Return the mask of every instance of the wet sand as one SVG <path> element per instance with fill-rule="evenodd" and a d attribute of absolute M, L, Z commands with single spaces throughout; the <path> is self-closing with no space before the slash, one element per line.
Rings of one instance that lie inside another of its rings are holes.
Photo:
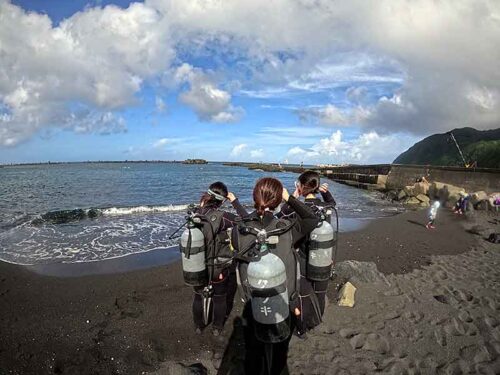
<path fill-rule="evenodd" d="M 290 373 L 356 373 L 380 371 L 397 371 L 391 367 L 418 368 L 417 364 L 430 362 L 428 354 L 415 348 L 420 347 L 447 354 L 438 356 L 439 371 L 473 361 L 479 355 L 481 366 L 493 369 L 498 360 L 500 336 L 497 318 L 500 312 L 498 257 L 498 245 L 489 245 L 482 239 L 483 233 L 498 225 L 495 217 L 476 216 L 475 220 L 458 217 L 442 210 L 435 231 L 425 230 L 426 211 L 409 212 L 393 217 L 376 220 L 360 231 L 340 234 L 338 261 L 350 259 L 365 262 L 374 262 L 381 273 L 380 279 L 369 283 L 358 282 L 357 305 L 351 309 L 330 305 L 323 324 L 305 341 L 293 339 L 289 355 Z M 199 337 L 192 329 L 190 305 L 192 296 L 189 288 L 183 285 L 179 263 L 124 273 L 65 278 L 38 275 L 23 267 L 0 262 L 0 373 L 13 374 L 137 374 L 151 372 L 167 374 L 181 366 L 201 362 L 212 373 L 237 373 L 244 351 L 241 347 L 237 317 L 241 312 L 241 305 L 237 304 L 222 336 L 215 338 L 208 331 Z M 478 332 L 468 336 L 469 325 L 462 329 L 461 324 L 475 324 Z M 464 341 L 454 331 L 472 338 L 473 344 Z M 479 225 L 471 231 L 481 235 L 470 233 L 463 229 Z M 475 298 L 476 289 L 481 289 L 484 294 Z M 476 252 L 484 252 L 484 258 L 478 258 Z M 475 302 L 466 304 L 470 294 Z M 331 287 L 330 298 L 335 296 Z M 474 274 L 474 283 L 469 281 Z"/>

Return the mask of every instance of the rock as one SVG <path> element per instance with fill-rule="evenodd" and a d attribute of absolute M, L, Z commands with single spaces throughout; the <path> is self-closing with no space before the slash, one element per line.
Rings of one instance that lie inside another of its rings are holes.
<path fill-rule="evenodd" d="M 486 192 L 482 191 L 477 191 L 479 192 L 474 192 L 471 197 L 471 201 L 473 205 L 475 205 L 481 201 L 489 199 L 488 198 L 488 196 Z"/>
<path fill-rule="evenodd" d="M 424 182 L 414 183 L 414 190 L 413 188 L 414 194 L 418 196 L 420 194 L 426 195 L 429 193 L 429 189 L 430 187 L 429 183 Z"/>
<path fill-rule="evenodd" d="M 346 282 L 340 291 L 339 296 L 340 296 L 338 304 L 340 306 L 349 307 L 353 307 L 355 303 L 355 299 L 354 298 L 356 290 L 356 288 L 350 282 Z"/>
<path fill-rule="evenodd" d="M 419 194 L 415 197 L 421 202 L 429 203 L 430 202 L 430 198 L 426 195 L 422 194 Z"/>
<path fill-rule="evenodd" d="M 445 184 L 440 182 L 434 182 L 430 185 L 428 195 L 432 198 L 440 198 L 439 196 L 439 192 L 444 188 Z"/>
<path fill-rule="evenodd" d="M 404 189 L 403 189 L 406 195 L 406 196 L 413 197 L 415 195 L 414 192 L 414 186 L 405 186 Z"/>
<path fill-rule="evenodd" d="M 397 200 L 400 201 L 404 199 L 407 195 L 404 190 L 402 190 L 398 193 L 397 198 Z"/>
<path fill-rule="evenodd" d="M 415 197 L 411 197 L 405 201 L 405 204 L 412 205 L 419 205 L 421 202 Z"/>
<path fill-rule="evenodd" d="M 438 182 L 433 182 L 429 190 L 429 196 L 432 198 L 438 198 L 440 201 L 445 202 L 445 206 L 449 207 L 453 207 L 458 199 L 460 198 L 460 192 L 466 189 L 449 184 Z"/>
<path fill-rule="evenodd" d="M 376 264 L 373 262 L 362 262 L 351 260 L 337 263 L 336 268 L 336 273 L 340 280 L 346 280 L 354 282 L 374 282 L 381 281 L 388 284 L 386 277 L 382 273 L 378 271 Z"/>
<path fill-rule="evenodd" d="M 398 192 L 395 190 L 390 190 L 390 191 L 386 193 L 386 195 L 387 199 L 392 201 L 397 200 L 398 200 Z"/>

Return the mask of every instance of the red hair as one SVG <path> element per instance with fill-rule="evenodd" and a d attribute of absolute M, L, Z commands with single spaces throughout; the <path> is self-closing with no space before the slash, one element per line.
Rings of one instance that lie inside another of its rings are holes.
<path fill-rule="evenodd" d="M 253 192 L 254 206 L 258 214 L 261 216 L 263 215 L 266 208 L 273 210 L 277 208 L 282 201 L 283 187 L 282 183 L 277 179 L 269 177 L 265 177 L 258 180 L 254 188 Z"/>

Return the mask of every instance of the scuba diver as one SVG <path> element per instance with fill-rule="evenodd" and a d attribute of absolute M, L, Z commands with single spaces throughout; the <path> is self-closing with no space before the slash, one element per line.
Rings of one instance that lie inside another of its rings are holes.
<path fill-rule="evenodd" d="M 255 211 L 242 219 L 238 224 L 238 229 L 233 228 L 231 241 L 234 248 L 240 281 L 246 303 L 244 308 L 243 317 L 246 322 L 245 329 L 245 374 L 279 374 L 286 369 L 286 362 L 289 342 L 293 333 L 294 316 L 301 315 L 297 297 L 299 268 L 295 246 L 317 226 L 318 220 L 312 209 L 289 194 L 280 181 L 274 178 L 266 177 L 257 181 L 253 193 Z M 296 214 L 292 219 L 278 219 L 273 213 L 284 200 Z"/>
<path fill-rule="evenodd" d="M 232 253 L 230 249 L 228 232 L 235 224 L 236 215 L 219 209 L 227 199 L 239 215 L 245 216 L 247 213 L 234 194 L 229 192 L 225 184 L 221 182 L 213 182 L 206 192 L 202 194 L 199 205 L 188 218 L 187 228 L 182 235 L 180 247 L 183 254 L 183 269 L 185 283 L 193 287 L 194 295 L 192 310 L 196 334 L 200 334 L 213 321 L 213 335 L 218 336 L 222 330 L 225 322 L 231 311 L 237 286 L 235 265 L 232 261 Z"/>
<path fill-rule="evenodd" d="M 336 206 L 335 199 L 329 191 L 326 183 L 320 185 L 320 174 L 314 171 L 306 171 L 300 175 L 295 184 L 296 188 L 293 196 L 304 197 L 304 203 L 314 211 L 320 221 L 317 228 L 307 236 L 302 239 L 298 245 L 300 269 L 299 299 L 301 308 L 301 312 L 296 325 L 296 335 L 300 338 L 306 338 L 306 332 L 321 323 L 325 308 L 328 282 L 332 273 L 332 268 L 335 255 L 334 250 L 336 244 L 338 232 L 338 220 L 336 228 L 337 234 L 331 225 L 331 215 Z M 288 205 L 284 205 L 279 216 L 284 218 L 296 215 Z M 316 196 L 321 193 L 322 200 Z"/>

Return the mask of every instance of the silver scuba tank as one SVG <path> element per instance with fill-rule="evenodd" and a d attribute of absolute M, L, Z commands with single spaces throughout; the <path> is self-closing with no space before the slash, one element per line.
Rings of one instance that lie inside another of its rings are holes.
<path fill-rule="evenodd" d="M 185 284 L 195 287 L 198 286 L 206 286 L 208 283 L 208 271 L 206 263 L 205 238 L 203 233 L 196 224 L 196 221 L 200 222 L 199 218 L 196 217 L 189 219 L 187 227 L 181 235 L 180 244 L 180 248 L 182 256 L 182 264 L 184 280 Z"/>
<path fill-rule="evenodd" d="M 267 252 L 268 248 L 267 244 L 258 239 L 261 254 L 263 254 L 258 260 L 249 263 L 247 271 L 247 278 L 251 296 L 251 302 L 252 314 L 255 321 L 255 330 L 256 338 L 265 343 L 275 343 L 283 341 L 288 338 L 290 334 L 290 330 L 288 322 L 289 316 L 289 301 L 287 287 L 287 277 L 285 264 L 277 255 Z"/>
<path fill-rule="evenodd" d="M 334 230 L 332 226 L 326 218 L 329 217 L 327 210 L 326 215 L 322 212 L 320 224 L 310 234 L 308 257 L 306 272 L 306 277 L 311 280 L 316 281 L 324 281 L 330 279 L 333 260 L 333 249 L 335 245 L 335 241 Z"/>

